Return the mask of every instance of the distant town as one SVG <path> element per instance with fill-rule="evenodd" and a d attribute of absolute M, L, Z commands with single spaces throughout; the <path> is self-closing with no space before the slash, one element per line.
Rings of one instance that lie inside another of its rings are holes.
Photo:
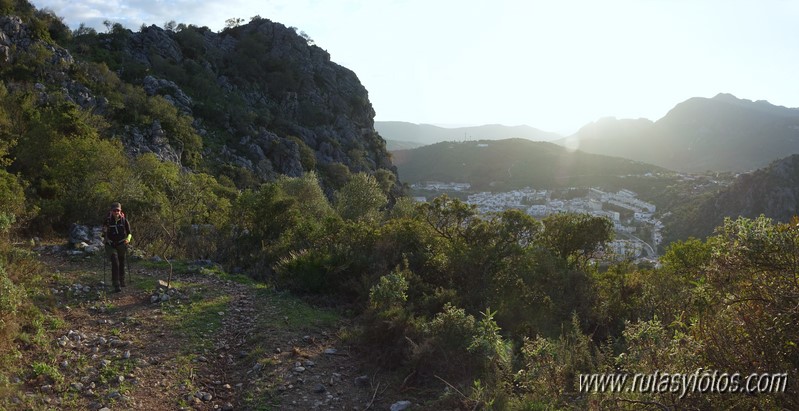
<path fill-rule="evenodd" d="M 466 194 L 466 202 L 475 205 L 480 213 L 500 212 L 509 209 L 519 209 L 534 217 L 541 218 L 553 213 L 584 213 L 596 216 L 606 217 L 613 222 L 617 238 L 606 246 L 617 256 L 642 261 L 656 262 L 658 256 L 657 249 L 663 239 L 662 233 L 663 223 L 654 216 L 657 206 L 637 198 L 637 193 L 624 189 L 613 193 L 600 190 L 596 188 L 580 189 L 575 188 L 551 190 L 539 190 L 527 187 L 522 189 L 505 192 L 479 192 Z M 467 193 L 471 188 L 470 183 L 449 183 L 432 181 L 412 184 L 412 189 L 421 191 Z M 416 197 L 416 201 L 427 201 L 427 197 Z"/>

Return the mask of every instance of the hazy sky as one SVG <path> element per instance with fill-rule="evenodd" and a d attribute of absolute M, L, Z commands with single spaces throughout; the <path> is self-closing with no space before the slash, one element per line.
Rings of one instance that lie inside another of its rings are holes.
<path fill-rule="evenodd" d="M 37 9 L 50 8 L 73 29 L 83 22 L 103 33 L 105 19 L 137 31 L 142 24 L 163 26 L 169 21 L 207 27 L 220 32 L 228 18 L 242 18 L 246 22 L 256 15 L 302 30 L 329 53 L 333 61 L 354 71 L 367 89 L 378 121 L 403 121 L 444 125 L 523 124 L 568 135 L 587 123 L 603 117 L 661 119 L 674 105 L 691 97 L 711 97 L 721 92 L 752 100 L 767 100 L 774 104 L 799 108 L 799 45 L 799 2 L 790 0 L 547 0 L 140 0 L 32 0 Z"/>

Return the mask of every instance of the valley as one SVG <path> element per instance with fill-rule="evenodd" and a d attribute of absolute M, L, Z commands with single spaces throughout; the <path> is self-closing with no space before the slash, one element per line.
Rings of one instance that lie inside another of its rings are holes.
<path fill-rule="evenodd" d="M 657 205 L 638 199 L 636 193 L 625 189 L 613 193 L 605 192 L 597 188 L 580 188 L 572 187 L 551 190 L 526 187 L 521 189 L 499 192 L 469 192 L 469 183 L 451 183 L 428 182 L 411 185 L 417 194 L 428 193 L 424 196 L 420 195 L 413 197 L 418 201 L 427 201 L 428 196 L 435 196 L 445 194 L 462 198 L 469 204 L 474 205 L 481 214 L 498 213 L 510 209 L 518 209 L 538 219 L 554 213 L 582 213 L 600 217 L 606 217 L 612 221 L 617 238 L 606 245 L 606 253 L 612 258 L 630 258 L 638 262 L 654 262 L 659 255 L 658 250 L 663 240 L 663 224 L 656 216 Z"/>
<path fill-rule="evenodd" d="M 428 201 L 443 193 L 474 205 L 482 213 L 499 212 L 511 208 L 519 209 L 538 219 L 556 213 L 585 213 L 609 218 L 614 224 L 617 239 L 610 245 L 616 255 L 640 259 L 656 259 L 671 242 L 710 234 L 715 225 L 685 225 L 695 211 L 707 201 L 734 183 L 740 174 L 711 172 L 701 173 L 675 172 L 651 165 L 619 158 L 572 151 L 546 142 L 534 142 L 521 139 L 469 142 L 446 142 L 394 153 L 399 175 L 409 183 L 410 194 L 418 201 Z"/>

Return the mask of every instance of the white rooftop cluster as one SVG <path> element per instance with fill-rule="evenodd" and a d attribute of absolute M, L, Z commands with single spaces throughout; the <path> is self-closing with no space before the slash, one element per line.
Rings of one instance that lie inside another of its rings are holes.
<path fill-rule="evenodd" d="M 463 191 L 467 190 L 471 188 L 471 184 L 469 183 L 446 182 L 430 181 L 421 182 L 412 184 L 411 188 L 420 190 L 439 191 Z"/>
<path fill-rule="evenodd" d="M 639 257 L 646 253 L 649 257 L 656 257 L 654 249 L 662 240 L 661 230 L 663 226 L 661 222 L 653 217 L 657 206 L 639 199 L 635 192 L 624 189 L 612 194 L 595 188 L 589 189 L 586 195 L 569 199 L 552 199 L 552 191 L 544 190 L 537 190 L 529 188 L 504 192 L 482 192 L 469 195 L 466 202 L 474 204 L 481 213 L 499 212 L 513 208 L 523 210 L 529 215 L 540 218 L 550 214 L 563 212 L 582 213 L 609 218 L 614 224 L 615 231 L 623 237 L 607 245 L 618 255 Z M 632 218 L 622 219 L 619 209 L 628 211 Z M 636 236 L 636 232 L 646 232 L 647 241 Z"/>

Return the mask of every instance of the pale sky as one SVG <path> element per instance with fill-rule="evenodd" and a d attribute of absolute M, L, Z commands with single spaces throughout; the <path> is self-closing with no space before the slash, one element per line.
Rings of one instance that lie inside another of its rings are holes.
<path fill-rule="evenodd" d="M 524 125 L 568 135 L 590 122 L 603 117 L 660 119 L 677 104 L 692 97 L 712 97 L 721 92 L 752 100 L 766 100 L 777 105 L 799 108 L 799 45 L 799 2 L 788 0 L 438 0 L 92 0 L 33 0 L 34 7 L 53 10 L 73 30 L 83 23 L 104 33 L 104 19 L 138 32 L 142 24 L 162 26 L 169 21 L 207 27 L 220 32 L 228 18 L 242 18 L 246 23 L 255 15 L 304 31 L 322 48 L 329 52 L 333 61 L 354 71 L 368 92 L 378 121 L 398 121 L 456 126 L 489 124 Z"/>

